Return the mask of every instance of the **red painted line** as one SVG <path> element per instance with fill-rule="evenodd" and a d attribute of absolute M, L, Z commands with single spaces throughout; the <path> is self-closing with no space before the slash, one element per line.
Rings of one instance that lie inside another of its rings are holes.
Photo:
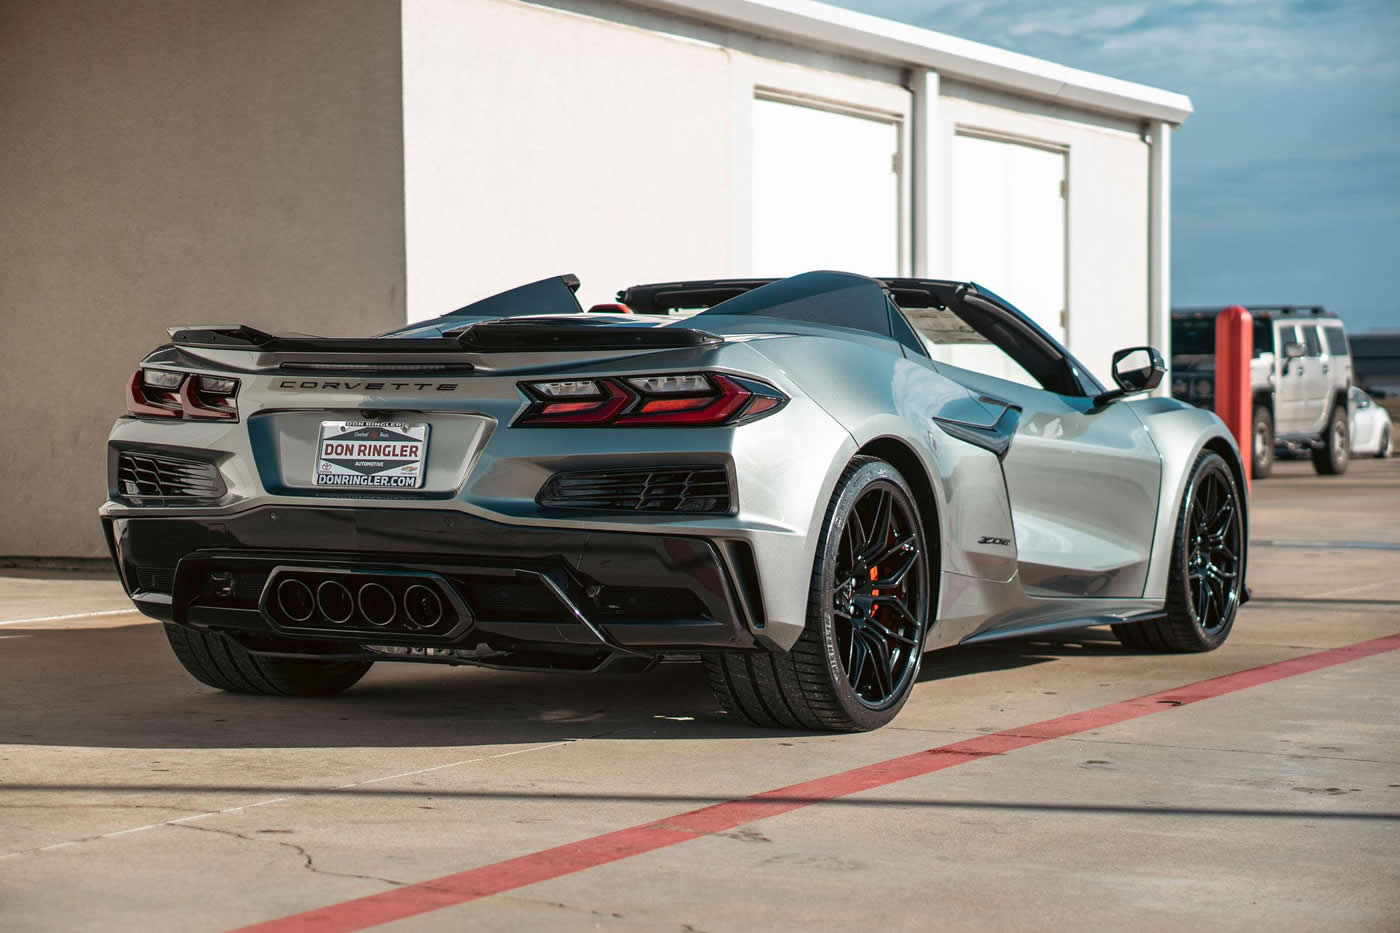
<path fill-rule="evenodd" d="M 1159 712 L 1400 648 L 1400 633 L 1206 680 L 1154 694 L 950 744 L 736 800 L 718 804 L 400 888 L 245 927 L 235 933 L 348 933 L 468 902 L 661 849 L 813 805 L 1063 737 L 1091 731 Z"/>

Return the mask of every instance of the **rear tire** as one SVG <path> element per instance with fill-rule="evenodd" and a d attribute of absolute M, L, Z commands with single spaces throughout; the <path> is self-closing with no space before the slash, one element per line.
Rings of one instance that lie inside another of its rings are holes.
<path fill-rule="evenodd" d="M 372 661 L 320 661 L 307 659 L 259 657 L 249 652 L 235 640 L 218 632 L 198 630 L 167 623 L 165 627 L 167 636 L 176 657 L 189 673 L 204 684 L 233 693 L 282 696 L 328 696 L 341 693 L 359 681 L 372 666 Z"/>
<path fill-rule="evenodd" d="M 1113 633 L 1126 648 L 1163 652 L 1198 652 L 1214 650 L 1226 641 L 1233 626 L 1242 595 L 1247 546 L 1242 499 L 1232 470 L 1219 454 L 1205 450 L 1196 461 L 1177 520 L 1164 619 L 1112 625 Z"/>
<path fill-rule="evenodd" d="M 919 671 L 931 602 L 928 546 L 913 493 L 899 472 L 883 459 L 856 456 L 840 477 L 824 519 L 811 578 L 806 626 L 789 653 L 719 652 L 704 655 L 704 664 L 715 696 L 729 713 L 762 727 L 831 731 L 870 731 L 894 719 L 911 692 Z"/>
<path fill-rule="evenodd" d="M 1316 472 L 1321 475 L 1339 475 L 1345 473 L 1349 462 L 1350 444 L 1346 407 L 1338 404 L 1333 409 L 1329 417 L 1328 425 L 1322 437 L 1322 446 L 1313 450 L 1311 454 Z"/>
<path fill-rule="evenodd" d="M 1268 407 L 1260 406 L 1253 409 L 1252 473 L 1253 478 L 1260 479 L 1268 477 L 1271 472 L 1275 456 L 1275 440 L 1273 418 Z"/>

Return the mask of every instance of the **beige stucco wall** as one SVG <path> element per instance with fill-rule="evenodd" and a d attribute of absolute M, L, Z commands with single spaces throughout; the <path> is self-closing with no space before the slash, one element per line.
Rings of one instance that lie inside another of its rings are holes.
<path fill-rule="evenodd" d="M 95 513 L 105 491 L 105 436 L 113 418 L 123 411 L 122 385 L 142 353 L 163 342 L 166 325 L 227 321 L 329 334 L 373 333 L 404 321 L 400 11 L 397 1 L 283 0 L 232 3 L 204 0 L 0 0 L 0 390 L 0 498 L 0 556 L 96 556 L 104 552 Z"/>

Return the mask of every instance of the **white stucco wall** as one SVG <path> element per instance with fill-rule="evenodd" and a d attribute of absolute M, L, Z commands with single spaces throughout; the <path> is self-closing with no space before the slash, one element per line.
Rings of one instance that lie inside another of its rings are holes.
<path fill-rule="evenodd" d="M 415 0 L 403 9 L 405 206 L 409 320 L 431 317 L 514 285 L 567 271 L 580 275 L 584 304 L 612 300 L 612 291 L 637 281 L 723 275 L 732 267 L 733 152 L 735 128 L 728 56 L 722 49 L 553 10 L 498 0 Z"/>
<path fill-rule="evenodd" d="M 931 144 L 942 151 L 933 155 L 934 171 L 929 209 L 934 232 L 929 272 L 937 277 L 948 264 L 955 230 L 948 224 L 947 211 L 953 179 L 946 150 L 960 127 L 1061 146 L 1067 150 L 1068 198 L 1067 275 L 1068 347 L 1102 381 L 1110 385 L 1111 354 L 1117 349 L 1149 342 L 1148 273 L 1149 145 L 1142 139 L 1140 129 L 1124 121 L 1093 116 L 996 92 L 944 81 L 936 105 Z M 983 283 L 996 291 L 996 282 Z"/>
<path fill-rule="evenodd" d="M 414 0 L 403 8 L 405 215 L 408 320 L 428 318 L 523 282 L 569 271 L 580 276 L 583 305 L 612 300 L 617 289 L 637 282 L 750 274 L 751 115 L 755 96 L 762 89 L 905 115 L 910 95 L 897 86 L 816 68 L 768 60 L 707 41 L 649 28 L 510 0 Z"/>

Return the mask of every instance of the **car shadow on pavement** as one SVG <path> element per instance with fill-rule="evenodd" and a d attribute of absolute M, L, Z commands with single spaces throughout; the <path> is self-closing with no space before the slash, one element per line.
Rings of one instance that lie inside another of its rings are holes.
<path fill-rule="evenodd" d="M 1047 663 L 1064 658 L 1102 656 L 1126 656 L 1144 653 L 1121 645 L 1107 628 L 1082 627 L 1050 634 L 955 646 L 924 655 L 919 682 L 935 681 L 984 672 L 1014 669 Z"/>
<path fill-rule="evenodd" d="M 99 627 L 8 628 L 0 631 L 0 744 L 116 748 L 238 749 L 243 748 L 462 747 L 525 744 L 600 737 L 641 740 L 738 738 L 765 740 L 784 737 L 783 731 L 752 728 L 725 715 L 709 691 L 702 667 L 692 663 L 663 664 L 644 674 L 544 674 L 400 663 L 381 663 L 347 693 L 331 698 L 258 697 L 225 693 L 195 682 L 175 661 L 160 625 L 142 623 Z M 920 680 L 931 681 L 1043 663 L 1071 655 L 1128 653 L 1102 631 L 1077 630 L 1059 638 L 1012 641 L 954 648 L 927 655 Z"/>

